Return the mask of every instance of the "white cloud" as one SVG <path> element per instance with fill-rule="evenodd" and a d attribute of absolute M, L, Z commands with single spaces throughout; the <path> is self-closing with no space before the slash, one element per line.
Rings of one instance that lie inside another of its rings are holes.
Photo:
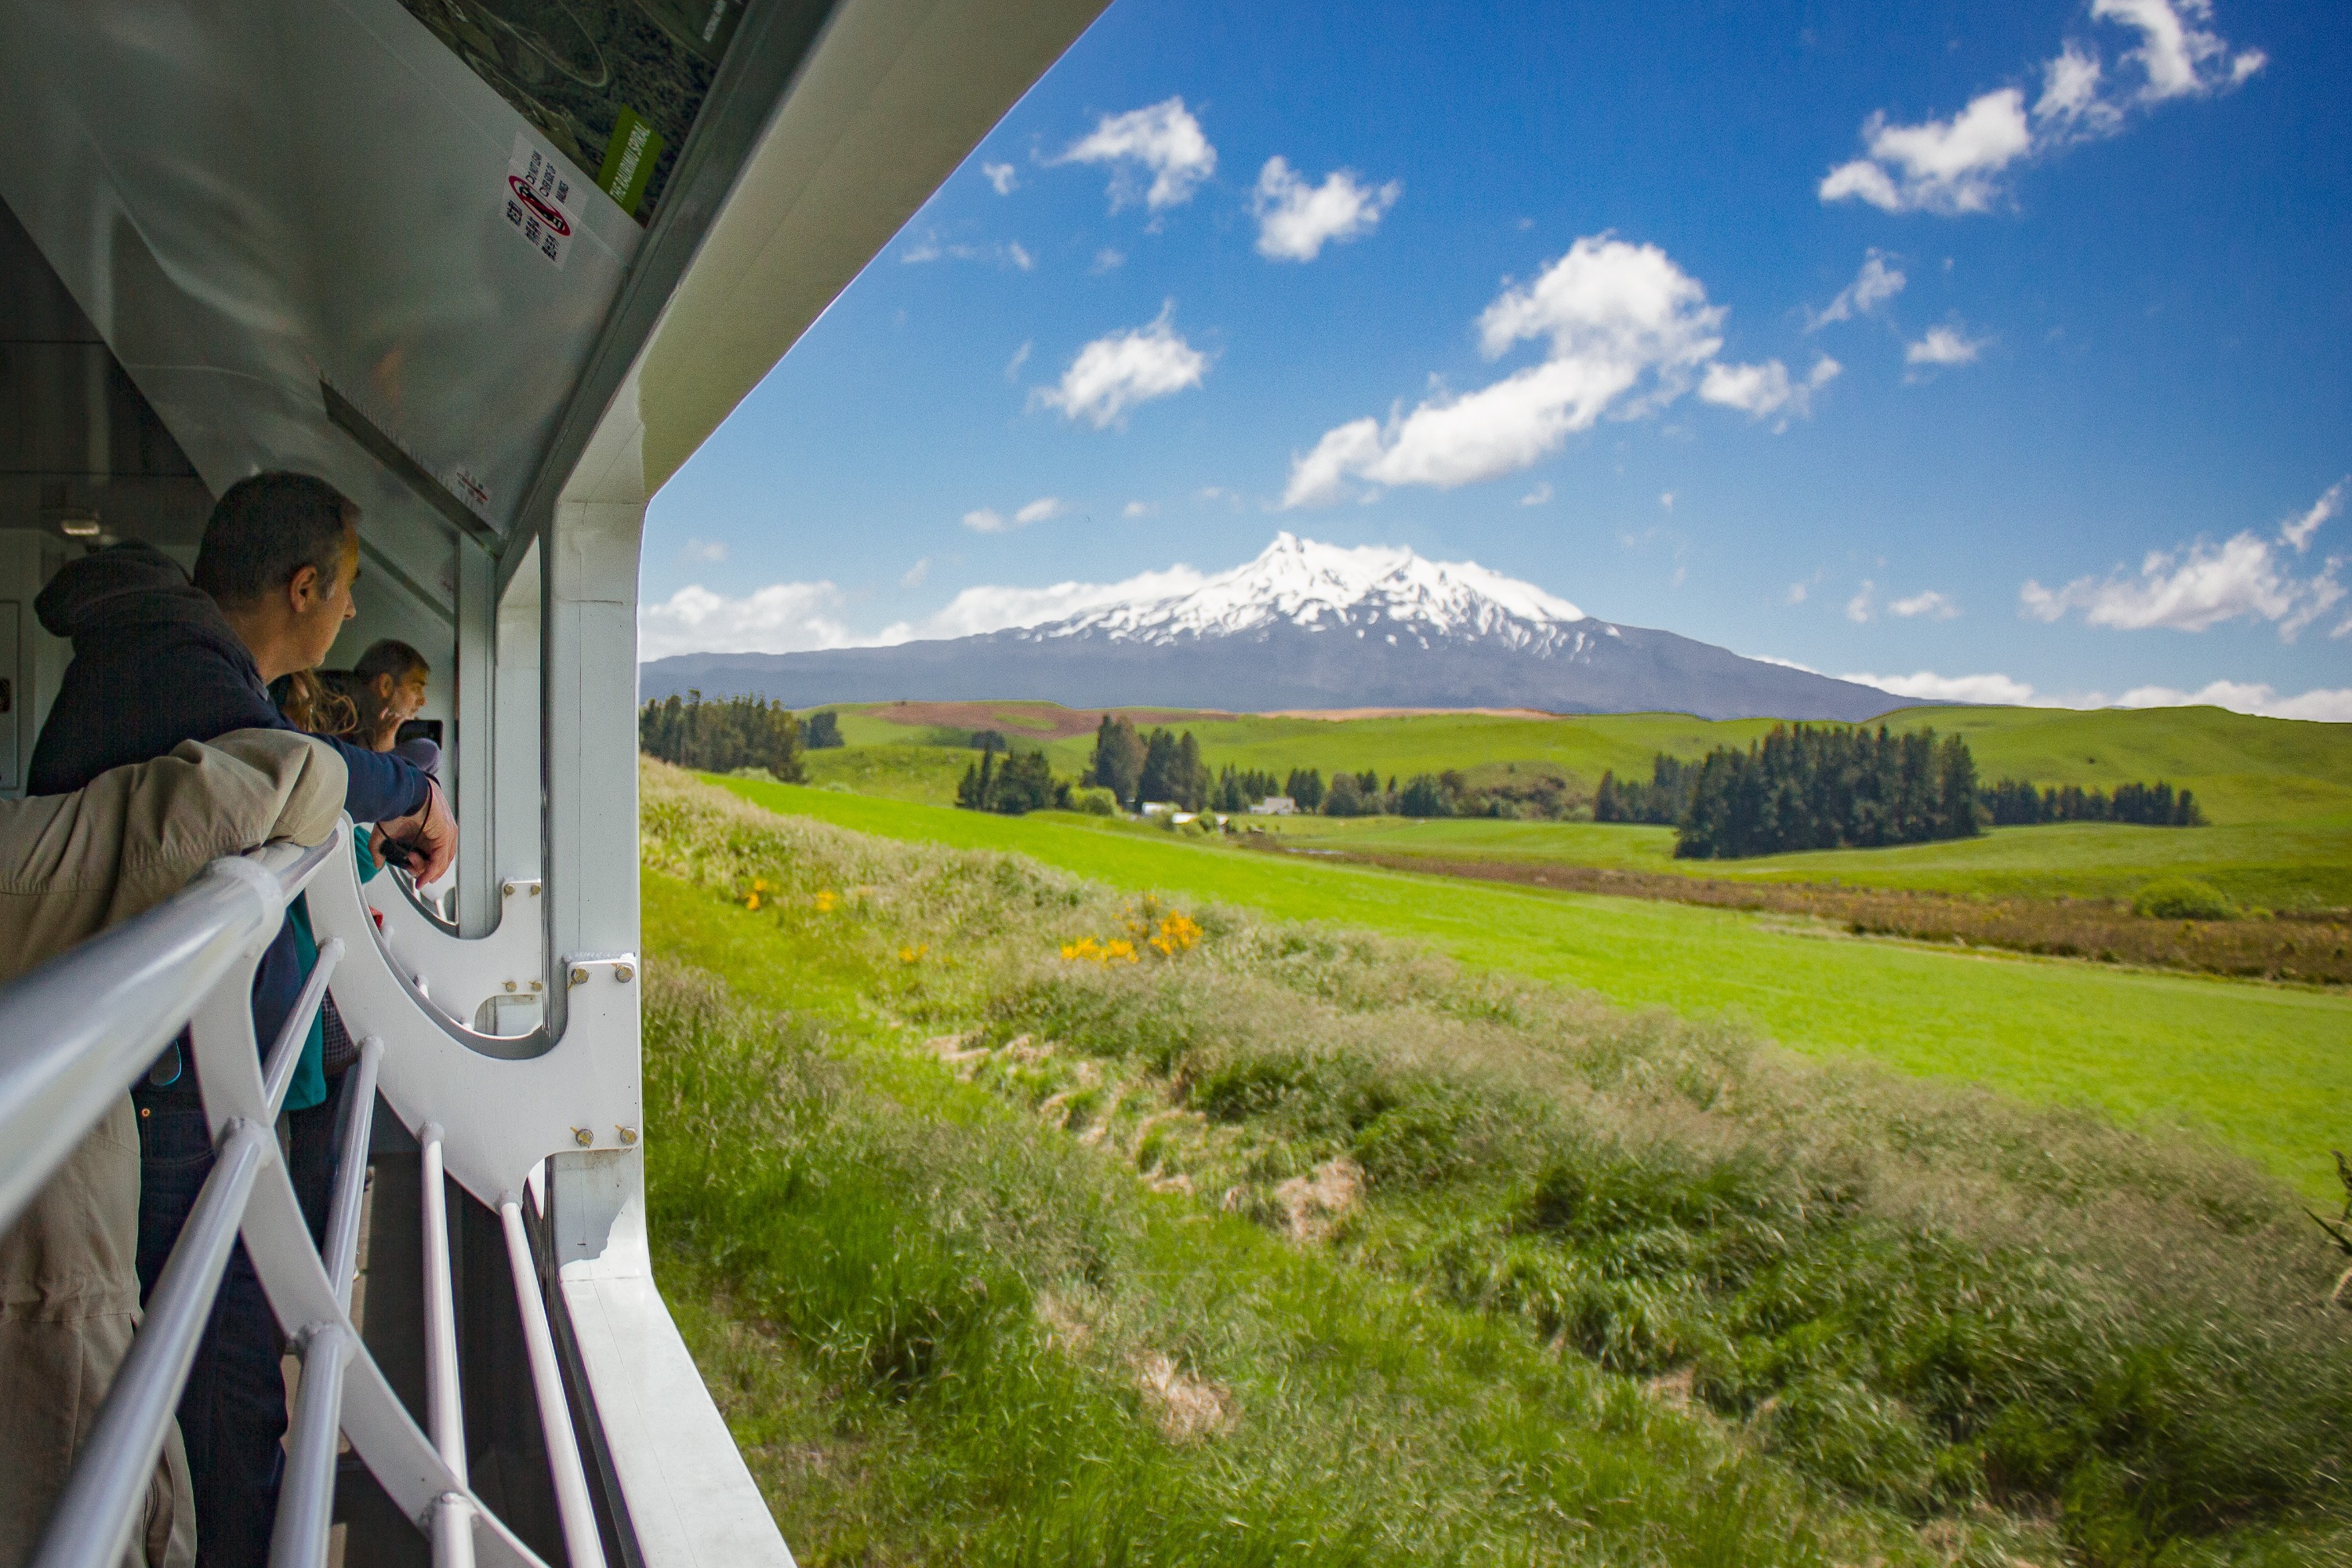
<path fill-rule="evenodd" d="M 1660 494 L 1659 500 L 1662 510 L 1671 512 L 1674 507 L 1676 492 L 1665 491 Z"/>
<path fill-rule="evenodd" d="M 899 256 L 903 264 L 918 265 L 944 260 L 986 263 L 1025 271 L 1034 268 L 1034 258 L 1018 241 L 997 245 L 977 245 L 967 243 L 942 243 L 934 233 L 914 242 Z"/>
<path fill-rule="evenodd" d="M 840 616 L 845 597 L 832 582 L 772 584 L 740 598 L 727 597 L 698 584 L 683 587 L 666 601 L 639 607 L 639 657 L 643 661 L 687 652 L 784 652 L 849 646 L 854 641 Z"/>
<path fill-rule="evenodd" d="M 1006 532 L 1060 516 L 1066 509 L 1058 498 L 1048 496 L 1039 498 L 1015 510 L 1010 517 L 990 508 L 976 509 L 964 514 L 961 521 L 965 527 L 978 533 L 992 534 Z"/>
<path fill-rule="evenodd" d="M 1906 346 L 1906 363 L 1912 366 L 1948 367 L 1975 362 L 1984 345 L 1984 340 L 1972 340 L 1952 326 L 1937 326 L 1929 329 L 1922 339 Z"/>
<path fill-rule="evenodd" d="M 1066 369 L 1057 387 L 1035 392 L 1032 401 L 1061 409 L 1069 420 L 1088 419 L 1098 430 L 1121 420 L 1129 410 L 1145 402 L 1200 385 L 1209 366 L 1208 357 L 1192 347 L 1171 328 L 1172 299 L 1154 321 L 1142 328 L 1108 334 L 1085 345 Z"/>
<path fill-rule="evenodd" d="M 1800 605 L 1805 602 L 1809 595 L 1809 586 L 1801 581 L 1790 584 L 1785 596 L 1785 603 L 1790 605 Z"/>
<path fill-rule="evenodd" d="M 1857 592 L 1848 602 L 1845 607 L 1845 614 L 1848 619 L 1857 624 L 1864 624 L 1872 620 L 1875 613 L 1874 595 L 1875 584 L 1864 579 Z"/>
<path fill-rule="evenodd" d="M 2305 512 L 2282 524 L 2280 539 L 2300 553 L 2306 551 L 2311 538 L 2319 527 L 2338 513 L 2348 483 L 2352 485 L 2352 477 L 2334 483 Z"/>
<path fill-rule="evenodd" d="M 700 561 L 714 563 L 725 562 L 729 556 L 729 547 L 724 542 L 704 541 L 698 538 L 689 538 L 680 552 L 680 559 Z"/>
<path fill-rule="evenodd" d="M 1130 521 L 1139 520 L 1153 514 L 1158 509 L 1151 504 L 1139 500 L 1128 501 L 1122 510 L 1122 518 Z"/>
<path fill-rule="evenodd" d="M 1873 686 L 1901 696 L 1923 700 L 2015 706 L 2085 709 L 2210 705 L 2248 715 L 2336 722 L 2352 722 L 2352 689 L 2315 689 L 2295 696 L 2282 696 L 2269 684 L 2216 680 L 2193 692 L 2155 684 L 2135 687 L 2115 700 L 2096 691 L 2063 694 L 2043 693 L 2028 682 L 1997 672 L 1947 677 L 1926 669 L 1906 677 L 1849 672 L 1839 679 Z"/>
<path fill-rule="evenodd" d="M 1922 211 L 1954 214 L 1990 210 L 1999 191 L 1995 176 L 2031 148 L 2032 138 L 2020 89 L 2009 88 L 1980 94 L 1955 117 L 1906 126 L 1890 124 L 1883 112 L 1874 113 L 1862 128 L 1867 156 L 1834 168 L 1822 182 L 1818 195 L 1824 204 L 1856 197 L 1890 213 Z"/>
<path fill-rule="evenodd" d="M 2216 546 L 2201 539 L 2180 550 L 2148 552 L 2136 577 L 2118 570 L 2104 580 L 2084 575 L 2053 591 L 2029 578 L 2019 595 L 2024 613 L 2052 623 L 2080 609 L 2086 624 L 2121 629 L 2167 628 L 2197 633 L 2241 617 L 2277 625 L 2282 640 L 2289 641 L 2346 597 L 2336 575 L 2344 558 L 2330 556 L 2314 576 L 2297 577 L 2279 552 L 2280 545 L 2302 553 L 2319 527 L 2334 515 L 2346 483 L 2340 480 L 2305 512 L 2283 523 L 2275 542 L 2246 530 Z"/>
<path fill-rule="evenodd" d="M 1841 373 L 1842 367 L 1836 361 L 1822 355 L 1804 381 L 1793 382 L 1780 360 L 1773 359 L 1760 364 L 1727 364 L 1718 361 L 1708 365 L 1697 393 L 1702 400 L 1743 411 L 1758 420 L 1784 410 L 1791 416 L 1810 416 L 1810 395 Z M 1778 427 L 1786 427 L 1785 417 Z"/>
<path fill-rule="evenodd" d="M 1272 156 L 1263 167 L 1253 197 L 1253 212 L 1259 224 L 1257 251 L 1267 258 L 1313 261 L 1326 242 L 1345 242 L 1370 233 L 1402 192 L 1401 183 L 1393 180 L 1375 188 L 1360 184 L 1350 170 L 1335 171 L 1318 187 L 1296 174 L 1282 156 Z"/>
<path fill-rule="evenodd" d="M 1031 356 L 1034 345 L 1033 341 L 1024 341 L 1014 352 L 1008 361 L 1003 372 L 1004 377 L 1008 382 L 1016 380 L 1021 370 Z"/>
<path fill-rule="evenodd" d="M 1009 163 L 984 163 L 982 166 L 982 174 L 1000 196 L 1008 195 L 1019 186 L 1016 166 Z"/>
<path fill-rule="evenodd" d="M 1540 481 L 1521 499 L 1518 504 L 1524 507 L 1537 506 L 1547 503 L 1554 498 L 1554 487 L 1548 481 Z"/>
<path fill-rule="evenodd" d="M 932 557 L 927 556 L 918 559 L 898 580 L 901 589 L 911 589 L 920 585 L 928 577 L 932 563 Z"/>
<path fill-rule="evenodd" d="M 1305 455 L 1296 455 L 1283 503 L 1286 507 L 1328 504 L 1349 497 L 1356 483 L 1381 486 L 1421 484 L 1447 489 L 1523 470 L 1609 413 L 1630 418 L 1663 408 L 1687 389 L 1697 369 L 1718 352 L 1724 309 L 1707 305 L 1704 289 L 1657 247 L 1594 236 L 1582 238 L 1529 285 L 1509 287 L 1483 311 L 1477 322 L 1483 351 L 1494 359 L 1523 341 L 1546 342 L 1544 361 L 1466 395 L 1434 395 L 1406 413 L 1394 408 L 1386 424 L 1368 416 L 1332 428 Z"/>
<path fill-rule="evenodd" d="M 1837 679 L 1872 686 L 1895 694 L 1921 700 L 2020 706 L 2052 706 L 2056 704 L 2039 698 L 2032 685 L 1998 673 L 1946 677 L 1924 669 L 1907 676 L 1886 676 L 1866 673 L 1848 673 Z"/>
<path fill-rule="evenodd" d="M 1871 247 L 1853 280 L 1822 310 L 1809 315 L 1807 331 L 1814 331 L 1826 324 L 1874 314 L 1878 309 L 1902 292 L 1907 282 L 1906 275 L 1897 267 L 1889 264 L 1882 251 Z"/>
<path fill-rule="evenodd" d="M 1189 201 L 1196 187 L 1214 173 L 1218 154 L 1179 96 L 1155 105 L 1101 119 L 1094 132 L 1071 145 L 1054 162 L 1108 164 L 1115 170 L 1109 190 L 1113 212 L 1139 199 L 1153 214 Z M 1147 172 L 1151 183 L 1139 196 L 1136 187 Z"/>
<path fill-rule="evenodd" d="M 2129 109 L 2233 89 L 2264 67 L 2268 58 L 2259 48 L 2235 51 L 2206 25 L 2211 20 L 2210 0 L 2092 0 L 2091 17 L 2137 31 L 2140 42 L 2118 56 L 2123 72 L 2111 75 L 2096 46 L 2071 38 L 2041 67 L 2042 89 L 2028 119 L 2022 89 L 2011 86 L 1981 93 L 1949 120 L 1930 119 L 1916 125 L 1891 125 L 1884 111 L 1872 113 L 1861 128 L 1865 153 L 1832 170 L 1818 188 L 1823 204 L 1855 198 L 1892 213 L 1924 211 L 1949 215 L 1990 211 L 2003 198 L 2002 174 L 2020 161 L 2122 129 Z"/>
<path fill-rule="evenodd" d="M 1089 269 L 1098 275 L 1114 270 L 1124 264 L 1127 258 L 1124 253 L 1113 247 L 1106 247 L 1097 250 Z"/>
<path fill-rule="evenodd" d="M 1197 589 L 1205 580 L 1203 574 L 1181 563 L 1162 571 L 1147 572 L 1114 584 L 1067 582 L 1034 588 L 998 585 L 975 586 L 962 591 L 942 609 L 920 622 L 898 623 L 887 628 L 874 640 L 887 644 L 917 639 L 950 638 L 1055 621 L 1103 605 L 1181 595 Z"/>
<path fill-rule="evenodd" d="M 1918 594 L 1891 602 L 1887 607 L 1890 613 L 1899 617 L 1911 618 L 1925 616 L 1938 620 L 1948 620 L 1958 617 L 1961 612 L 1956 603 L 1948 595 L 1937 590 L 1925 590 Z"/>
<path fill-rule="evenodd" d="M 2259 716 L 2331 722 L 2352 722 L 2352 689 L 2315 689 L 2294 697 L 2282 697 L 2268 684 L 2217 680 L 2192 693 L 2154 685 L 2132 689 L 2120 699 L 2118 706 L 2137 708 L 2195 705 L 2212 705 Z"/>

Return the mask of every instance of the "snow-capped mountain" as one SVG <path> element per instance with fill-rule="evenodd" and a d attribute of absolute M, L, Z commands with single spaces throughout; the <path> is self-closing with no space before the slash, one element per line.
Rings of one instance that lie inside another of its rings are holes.
<path fill-rule="evenodd" d="M 1429 562 L 1408 548 L 1370 546 L 1349 549 L 1302 540 L 1284 531 L 1258 557 L 1177 596 L 1095 608 L 1030 634 L 1042 638 L 1101 635 L 1116 640 L 1166 646 L 1190 637 L 1234 636 L 1284 624 L 1309 630 L 1362 630 L 1379 626 L 1386 636 L 1402 627 L 1426 647 L 1431 637 L 1483 638 L 1521 651 L 1554 652 L 1587 634 L 1572 628 L 1588 618 L 1576 605 L 1530 584 L 1469 563 Z"/>
<path fill-rule="evenodd" d="M 1675 634 L 1601 621 L 1546 590 L 1469 563 L 1432 562 L 1405 548 L 1334 546 L 1281 532 L 1260 556 L 1181 594 L 1097 606 L 1054 622 L 948 640 L 780 655 L 695 653 L 649 662 L 640 671 L 646 699 L 698 689 L 709 697 L 749 692 L 805 707 L 829 702 L 1036 699 L 1075 707 L 1165 706 L 1249 711 L 1365 707 L 1538 709 L 1555 712 L 1678 711 L 1705 716 L 1861 721 L 1906 703 L 1872 688 L 1738 655 Z"/>

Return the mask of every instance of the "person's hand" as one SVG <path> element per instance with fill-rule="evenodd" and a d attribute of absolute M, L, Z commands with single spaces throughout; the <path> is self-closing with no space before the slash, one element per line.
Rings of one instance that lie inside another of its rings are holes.
<path fill-rule="evenodd" d="M 422 853 L 424 865 L 412 868 L 415 882 L 421 888 L 432 885 L 447 872 L 457 849 L 457 826 L 438 783 L 428 778 L 428 798 L 423 807 L 407 816 L 375 826 L 370 845 L 374 862 L 380 867 L 386 863 L 386 845 L 396 842 L 411 846 Z"/>

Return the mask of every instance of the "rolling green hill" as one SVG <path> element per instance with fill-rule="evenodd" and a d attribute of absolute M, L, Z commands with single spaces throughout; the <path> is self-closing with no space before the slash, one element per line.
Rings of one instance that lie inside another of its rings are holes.
<path fill-rule="evenodd" d="M 2032 1101 L 2093 1104 L 2126 1121 L 2184 1121 L 2202 1127 L 2322 1198 L 2335 1180 L 2321 1162 L 2346 1136 L 2339 1108 L 2352 1096 L 2352 998 L 2289 988 L 1847 937 L 1820 922 L 1417 876 L 1246 850 L 1056 813 L 1009 818 L 740 779 L 712 781 L 765 807 L 895 839 L 1015 851 L 1119 888 L 1219 900 L 1283 918 L 1328 921 L 1423 942 L 1472 966 L 1590 988 L 1622 1006 L 1664 1006 L 1689 1016 L 1741 1016 L 1785 1045 L 1814 1057 L 1866 1056 L 1916 1075 L 1969 1079 Z"/>
<path fill-rule="evenodd" d="M 1778 881 L 1827 882 L 1977 895 L 2127 898 L 2155 876 L 2198 876 L 2247 905 L 2278 909 L 2352 906 L 2352 726 L 2260 719 L 2210 708 L 2118 710 L 1922 707 L 1889 716 L 1895 728 L 1934 727 L 1968 736 L 1982 776 L 2100 788 L 2161 778 L 2194 791 L 2214 826 L 2188 831 L 2090 823 L 1997 830 L 1979 839 L 1871 850 L 1818 852 L 1699 865 L 1674 862 L 1667 830 L 1622 825 L 1485 820 L 1414 823 L 1393 818 L 1291 820 L 1279 831 L 1321 847 L 1389 855 L 1607 867 Z M 1557 771 L 1589 791 L 1605 769 L 1643 778 L 1657 751 L 1692 758 L 1718 744 L 1743 744 L 1769 730 L 1769 721 L 1711 722 L 1660 714 L 1544 719 L 1457 713 L 1343 720 L 1138 711 L 1137 721 L 1192 729 L 1210 763 L 1286 773 L 1294 766 L 1398 775 L 1474 767 Z M 1034 701 L 978 704 L 894 704 L 837 710 L 849 747 L 809 754 L 810 782 L 892 799 L 946 805 L 971 755 L 966 743 L 973 727 L 995 728 L 1017 746 L 1040 745 L 1066 775 L 1087 765 L 1095 716 Z"/>

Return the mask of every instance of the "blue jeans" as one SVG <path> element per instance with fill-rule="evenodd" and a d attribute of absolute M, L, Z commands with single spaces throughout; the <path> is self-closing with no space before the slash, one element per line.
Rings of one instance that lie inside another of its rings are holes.
<path fill-rule="evenodd" d="M 233 1251 L 177 1410 L 196 1505 L 198 1568 L 260 1568 L 266 1563 L 282 1468 L 281 1439 L 288 1425 L 281 1360 L 285 1342 L 241 1241 Z M 138 1266 L 143 1300 L 152 1289 L 215 1161 L 201 1103 L 184 1082 L 164 1092 L 137 1093 L 142 1164 Z M 324 1198 L 331 1178 L 333 1094 L 325 1104 L 292 1114 L 290 1173 L 316 1242 L 323 1224 Z"/>

